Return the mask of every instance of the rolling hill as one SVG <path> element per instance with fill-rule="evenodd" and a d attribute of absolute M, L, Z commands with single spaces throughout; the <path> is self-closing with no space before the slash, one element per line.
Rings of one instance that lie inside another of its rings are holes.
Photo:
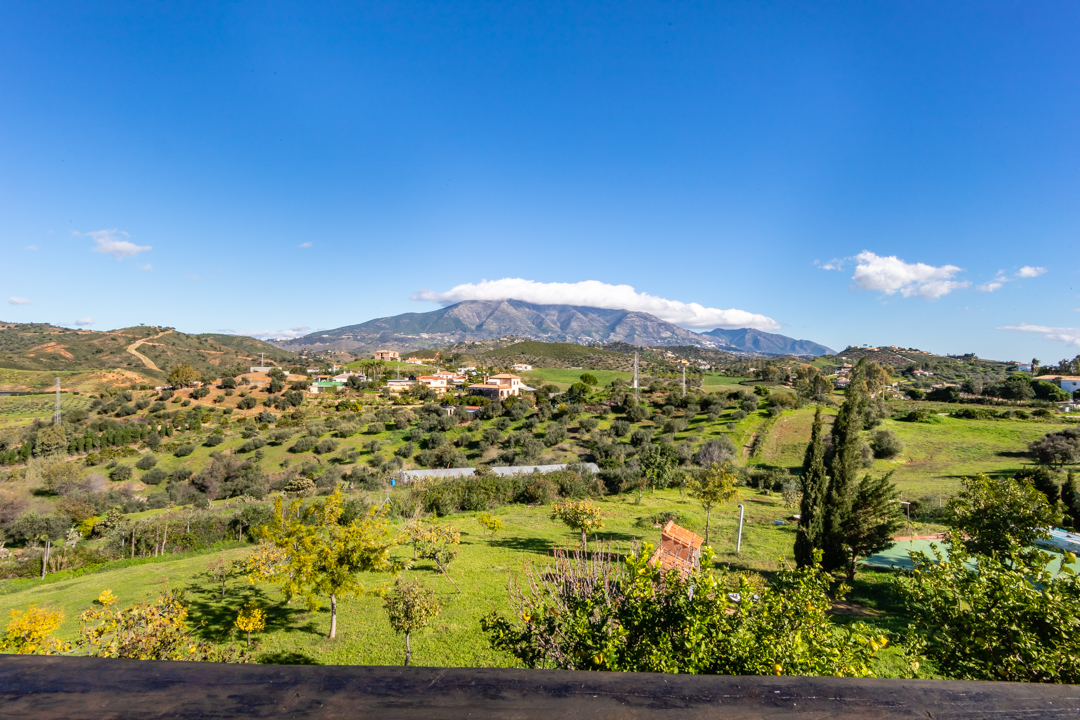
<path fill-rule="evenodd" d="M 299 361 L 294 354 L 250 337 L 218 334 L 187 334 L 167 328 L 140 326 L 109 331 L 76 330 L 40 323 L 28 324 L 0 323 L 0 368 L 27 371 L 93 371 L 120 370 L 160 376 L 176 365 L 186 363 L 205 373 L 232 366 L 258 364 L 262 352 L 268 361 L 281 364 Z"/>

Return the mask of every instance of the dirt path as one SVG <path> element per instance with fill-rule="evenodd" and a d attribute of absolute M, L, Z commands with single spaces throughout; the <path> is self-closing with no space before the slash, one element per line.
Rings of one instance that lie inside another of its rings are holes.
<path fill-rule="evenodd" d="M 152 361 L 147 357 L 137 351 L 138 347 L 147 342 L 161 337 L 166 334 L 172 332 L 172 330 L 166 330 L 154 336 L 136 341 L 126 348 L 126 352 L 136 357 L 148 368 L 160 372 L 160 368 Z"/>

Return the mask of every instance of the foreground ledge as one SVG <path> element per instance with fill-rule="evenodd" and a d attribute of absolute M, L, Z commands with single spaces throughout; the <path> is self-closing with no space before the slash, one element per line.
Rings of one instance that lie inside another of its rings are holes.
<path fill-rule="evenodd" d="M 467 668 L 409 668 L 370 666 L 300 666 L 240 665 L 0 655 L 0 717 L 36 719 L 185 718 L 372 718 L 378 720 L 414 720 L 474 718 L 585 718 L 595 720 L 614 718 L 935 718 L 1040 718 L 1077 717 L 1080 712 L 1080 686 L 914 680 L 704 676 Z"/>

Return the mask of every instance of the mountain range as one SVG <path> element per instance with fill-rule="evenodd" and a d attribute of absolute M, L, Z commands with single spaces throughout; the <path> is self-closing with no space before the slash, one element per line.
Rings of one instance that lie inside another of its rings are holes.
<path fill-rule="evenodd" d="M 299 338 L 274 340 L 273 344 L 285 350 L 334 350 L 362 353 L 385 347 L 397 350 L 418 350 L 471 341 L 489 340 L 510 335 L 547 342 L 586 344 L 625 343 L 640 346 L 694 346 L 746 354 L 791 354 L 812 355 L 833 354 L 832 350 L 820 344 L 750 329 L 727 330 L 719 329 L 706 333 L 695 333 L 647 313 L 569 305 L 540 305 L 517 300 L 466 301 L 426 313 L 407 313 L 334 329 L 315 332 Z"/>

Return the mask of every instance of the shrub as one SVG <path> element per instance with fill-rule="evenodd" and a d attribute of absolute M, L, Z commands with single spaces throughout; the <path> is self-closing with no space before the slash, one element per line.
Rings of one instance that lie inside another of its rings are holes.
<path fill-rule="evenodd" d="M 254 437 L 246 442 L 239 448 L 239 452 L 244 453 L 253 452 L 265 446 L 267 443 L 266 439 L 259 437 Z"/>
<path fill-rule="evenodd" d="M 242 398 L 238 404 L 237 407 L 242 410 L 247 410 L 255 408 L 257 404 L 257 399 L 253 396 L 249 396 Z"/>
<path fill-rule="evenodd" d="M 733 420 L 738 421 L 745 419 L 749 414 L 745 411 L 740 409 L 732 413 Z"/>
<path fill-rule="evenodd" d="M 131 466 L 119 464 L 110 471 L 110 479 L 117 482 L 130 480 L 133 476 L 134 472 Z"/>
<path fill-rule="evenodd" d="M 630 422 L 623 420 L 615 420 L 611 425 L 611 429 L 615 436 L 620 438 L 625 436 L 630 432 L 631 426 Z"/>
<path fill-rule="evenodd" d="M 314 449 L 315 454 L 326 454 L 334 452 L 338 446 L 338 442 L 332 439 L 328 438 L 318 442 Z"/>
<path fill-rule="evenodd" d="M 169 475 L 161 468 L 154 468 L 142 476 L 141 480 L 144 484 L 151 485 L 157 485 L 164 481 Z"/>
<path fill-rule="evenodd" d="M 176 449 L 174 453 L 175 457 L 185 457 L 191 455 L 195 449 L 195 445 L 191 444 L 183 444 Z"/>
<path fill-rule="evenodd" d="M 224 441 L 224 435 L 216 433 L 210 435 L 206 440 L 204 444 L 209 447 L 214 447 L 223 443 Z"/>
<path fill-rule="evenodd" d="M 904 448 L 904 443 L 895 433 L 889 430 L 878 430 L 874 434 L 870 444 L 874 457 L 879 458 L 890 458 L 894 457 L 902 452 Z"/>
<path fill-rule="evenodd" d="M 284 428 L 273 431 L 268 437 L 270 444 L 276 445 L 280 445 L 291 438 L 295 432 L 293 428 Z"/>
<path fill-rule="evenodd" d="M 147 454 L 143 456 L 136 462 L 135 467 L 141 470 L 148 470 L 152 468 L 157 464 L 158 460 L 153 454 Z"/>
<path fill-rule="evenodd" d="M 288 451 L 291 453 L 302 453 L 312 450 L 318 443 L 317 439 L 307 436 L 298 439 Z"/>

